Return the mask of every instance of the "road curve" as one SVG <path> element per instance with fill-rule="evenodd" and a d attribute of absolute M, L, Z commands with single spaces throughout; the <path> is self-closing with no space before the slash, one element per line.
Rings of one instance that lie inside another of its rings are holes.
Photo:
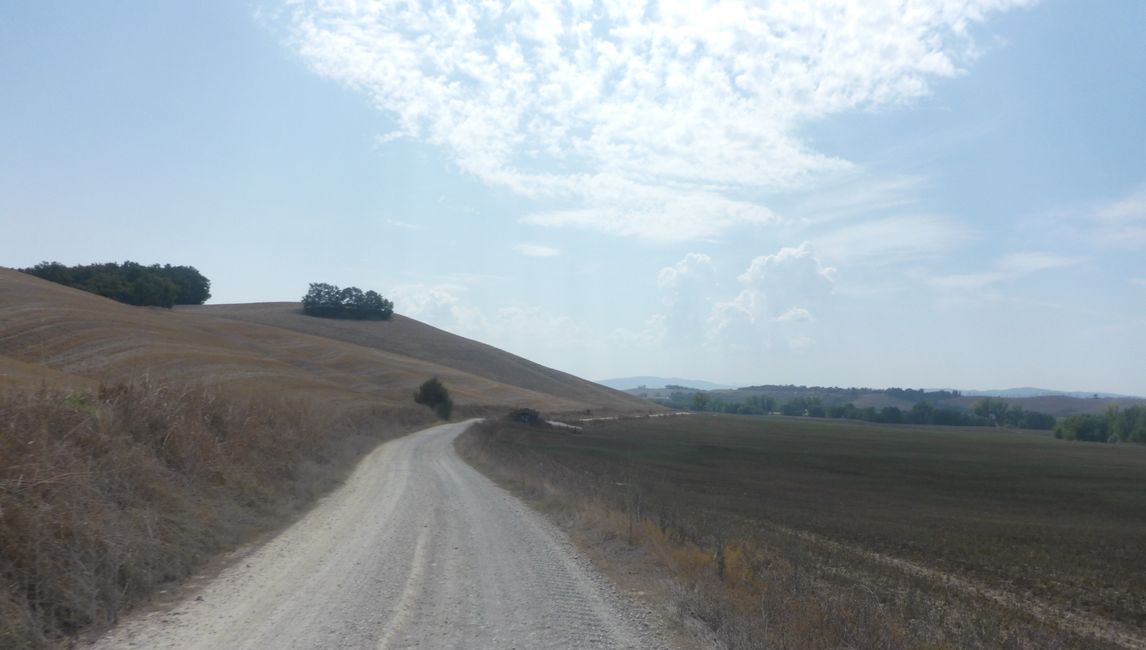
<path fill-rule="evenodd" d="M 438 426 L 384 444 L 365 458 L 344 486 L 318 504 L 307 516 L 173 607 L 129 619 L 98 640 L 95 648 L 411 648 L 665 648 L 652 613 L 618 594 L 576 551 L 561 532 L 458 458 L 451 443 L 470 423 Z"/>

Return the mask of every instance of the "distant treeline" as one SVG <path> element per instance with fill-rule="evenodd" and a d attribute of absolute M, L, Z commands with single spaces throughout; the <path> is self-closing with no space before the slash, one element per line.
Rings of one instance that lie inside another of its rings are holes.
<path fill-rule="evenodd" d="M 203 304 L 210 296 L 210 281 L 192 266 L 154 265 L 147 266 L 129 261 L 122 263 L 98 263 L 85 265 L 69 266 L 56 262 L 44 262 L 32 267 L 19 270 L 37 277 L 132 305 L 170 307 L 179 304 Z"/>
<path fill-rule="evenodd" d="M 671 408 L 736 414 L 757 415 L 777 412 L 783 415 L 857 420 L 882 423 L 961 426 L 995 426 L 1047 430 L 1054 428 L 1056 420 L 1053 415 L 1024 409 L 1000 399 L 986 398 L 976 402 L 971 412 L 948 407 L 937 407 L 929 401 L 919 401 L 909 410 L 888 406 L 878 409 L 872 407 L 860 408 L 851 403 L 827 406 L 817 397 L 795 397 L 781 403 L 771 396 L 749 396 L 742 402 L 726 402 L 702 392 L 687 394 L 679 391 L 671 393 L 669 399 L 656 401 Z"/>
<path fill-rule="evenodd" d="M 1146 407 L 1135 406 L 1120 410 L 1117 406 L 1113 406 L 1103 415 L 1089 415 L 1085 414 L 1068 416 L 1055 427 L 1055 436 L 1063 439 L 1096 442 L 1125 442 L 1146 443 Z"/>
<path fill-rule="evenodd" d="M 308 292 L 302 299 L 302 307 L 305 314 L 319 317 L 367 320 L 389 320 L 393 313 L 393 303 L 372 290 L 364 292 L 357 287 L 349 287 L 342 289 L 337 286 L 325 283 L 311 283 Z"/>
<path fill-rule="evenodd" d="M 921 401 L 941 401 L 962 397 L 958 390 L 930 390 L 892 387 L 883 389 L 864 387 L 840 387 L 789 385 L 760 385 L 737 388 L 733 394 L 757 394 L 768 395 L 778 399 L 789 399 L 798 397 L 811 398 L 819 398 L 826 404 L 843 404 L 854 401 L 865 395 L 880 394 L 914 403 Z"/>

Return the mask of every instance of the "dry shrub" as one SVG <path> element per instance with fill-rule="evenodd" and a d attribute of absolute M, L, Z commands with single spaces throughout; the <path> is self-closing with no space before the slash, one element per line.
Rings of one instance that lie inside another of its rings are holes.
<path fill-rule="evenodd" d="M 89 394 L 42 391 L 0 393 L 0 647 L 44 647 L 73 636 L 82 628 L 107 626 L 159 586 L 185 578 L 208 558 L 288 520 L 320 494 L 332 488 L 362 454 L 385 437 L 426 421 L 418 412 L 339 411 L 305 402 L 258 394 L 235 397 L 201 387 L 135 383 L 102 388 Z"/>

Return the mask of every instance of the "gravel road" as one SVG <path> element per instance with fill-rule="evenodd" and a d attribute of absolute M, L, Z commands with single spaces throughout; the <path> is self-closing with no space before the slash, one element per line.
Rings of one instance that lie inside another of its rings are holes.
<path fill-rule="evenodd" d="M 437 426 L 383 445 L 362 461 L 345 486 L 322 501 L 299 522 L 225 570 L 170 609 L 136 615 L 96 641 L 95 648 L 519 648 L 666 648 L 657 617 L 648 609 L 618 593 L 607 580 L 595 572 L 560 531 L 459 459 L 451 443 L 470 423 Z"/>

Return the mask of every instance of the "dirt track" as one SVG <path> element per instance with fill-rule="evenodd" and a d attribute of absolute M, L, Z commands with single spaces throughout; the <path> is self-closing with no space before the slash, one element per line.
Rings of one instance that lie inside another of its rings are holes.
<path fill-rule="evenodd" d="M 345 486 L 323 501 L 303 519 L 172 608 L 129 619 L 98 641 L 96 648 L 647 648 L 667 646 L 652 613 L 621 596 L 580 557 L 563 534 L 466 464 L 455 453 L 451 442 L 469 423 L 441 425 L 383 445 L 363 461 Z"/>

